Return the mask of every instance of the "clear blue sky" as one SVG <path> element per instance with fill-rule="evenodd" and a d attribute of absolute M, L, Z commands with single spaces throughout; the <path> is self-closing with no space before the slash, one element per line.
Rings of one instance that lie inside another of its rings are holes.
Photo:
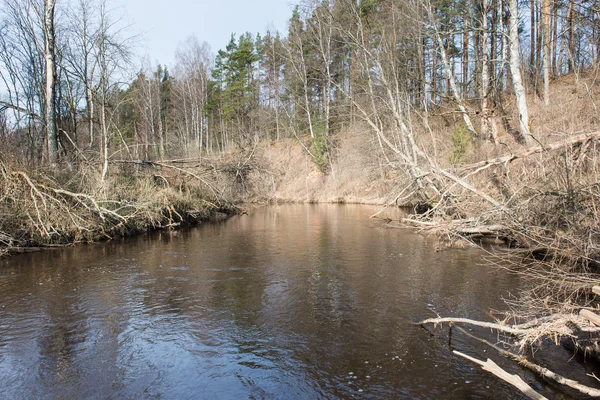
<path fill-rule="evenodd" d="M 130 29 L 134 32 L 142 32 L 143 36 L 140 45 L 140 55 L 147 54 L 153 64 L 158 62 L 172 66 L 175 50 L 188 36 L 195 35 L 200 42 L 207 41 L 215 53 L 226 46 L 232 33 L 239 35 L 246 32 L 263 34 L 269 28 L 283 33 L 287 31 L 287 23 L 292 14 L 293 0 L 168 0 L 164 1 L 132 0 L 108 0 L 114 8 L 122 8 L 133 25 Z"/>

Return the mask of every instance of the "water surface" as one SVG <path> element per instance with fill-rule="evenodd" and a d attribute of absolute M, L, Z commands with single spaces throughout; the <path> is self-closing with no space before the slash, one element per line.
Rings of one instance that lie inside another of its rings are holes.
<path fill-rule="evenodd" d="M 434 250 L 435 242 L 408 230 L 384 228 L 381 221 L 367 218 L 378 209 L 366 206 L 292 205 L 260 209 L 224 222 L 210 223 L 196 228 L 153 234 L 122 241 L 19 256 L 2 262 L 0 269 L 0 397 L 8 399 L 136 399 L 140 398 L 201 399 L 281 398 L 286 399 L 343 398 L 416 398 L 420 399 L 467 398 L 520 398 L 514 390 L 468 362 L 453 356 L 444 335 L 433 336 L 411 322 L 437 314 L 489 319 L 488 309 L 504 309 L 502 299 L 519 286 L 518 277 L 484 266 L 480 250 Z M 458 335 L 453 345 L 476 356 L 486 357 L 481 347 Z"/>

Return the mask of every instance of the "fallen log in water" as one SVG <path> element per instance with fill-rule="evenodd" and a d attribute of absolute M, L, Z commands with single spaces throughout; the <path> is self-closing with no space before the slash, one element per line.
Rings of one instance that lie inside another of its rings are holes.
<path fill-rule="evenodd" d="M 600 333 L 600 327 L 590 324 L 586 319 L 574 314 L 555 314 L 543 318 L 539 318 L 522 324 L 510 325 L 481 321 L 465 318 L 454 318 L 450 317 L 442 318 L 431 318 L 418 322 L 419 325 L 432 324 L 436 325 L 445 323 L 464 324 L 497 330 L 497 331 L 518 336 L 522 348 L 527 344 L 529 344 L 542 337 L 555 335 L 562 336 L 573 336 L 579 332 L 592 333 Z"/>
<path fill-rule="evenodd" d="M 586 319 L 573 314 L 557 314 L 533 320 L 522 324 L 510 325 L 480 321 L 464 318 L 431 318 L 418 323 L 422 325 L 430 323 L 437 324 L 447 323 L 456 324 L 464 323 L 469 325 L 492 329 L 530 340 L 534 337 L 540 338 L 542 330 L 548 336 L 553 323 L 559 322 L 561 326 L 573 325 L 578 331 L 600 333 L 600 328 L 592 326 L 584 327 L 579 325 L 585 323 Z M 572 379 L 567 378 L 530 361 L 524 356 L 512 353 L 476 336 L 457 325 L 455 328 L 467 335 L 493 348 L 503 355 L 513 359 L 522 366 L 560 384 L 592 397 L 600 397 L 600 390 L 580 383 Z M 482 366 L 484 370 L 490 372 L 521 390 L 527 397 L 534 399 L 542 399 L 545 398 L 534 391 L 530 391 L 530 387 L 518 376 L 509 374 L 489 359 L 485 362 L 473 358 L 455 350 L 454 353 L 470 360 Z M 569 335 L 564 330 L 560 334 L 566 334 L 571 337 L 574 332 Z M 521 339 L 521 349 L 523 346 L 523 339 Z"/>
<path fill-rule="evenodd" d="M 483 370 L 491 373 L 520 390 L 524 395 L 533 400 L 547 400 L 547 398 L 538 393 L 521 378 L 515 374 L 510 374 L 498 366 L 495 362 L 490 359 L 484 362 L 467 355 L 454 349 L 454 353 L 475 363 L 481 366 Z"/>
<path fill-rule="evenodd" d="M 535 372 L 544 377 L 552 380 L 558 383 L 569 387 L 575 390 L 592 397 L 600 397 L 600 389 L 593 388 L 582 384 L 574 380 L 562 376 L 548 369 L 534 363 L 528 360 L 524 356 L 512 353 L 493 344 L 468 332 L 464 329 L 458 326 L 457 329 L 468 336 L 485 344 L 491 347 L 503 355 L 511 358 L 516 361 L 522 366 Z"/>

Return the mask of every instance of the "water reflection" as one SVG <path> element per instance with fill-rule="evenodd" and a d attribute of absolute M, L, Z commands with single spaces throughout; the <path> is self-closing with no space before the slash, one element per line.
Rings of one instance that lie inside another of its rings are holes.
<path fill-rule="evenodd" d="M 502 307 L 501 298 L 518 285 L 516 277 L 481 267 L 478 251 L 433 251 L 433 242 L 411 232 L 382 228 L 381 223 L 367 218 L 375 209 L 363 206 L 301 206 L 270 207 L 227 221 L 174 232 L 164 232 L 119 242 L 20 256 L 4 262 L 0 271 L 0 388 L 1 398 L 232 398 L 478 398 L 517 398 L 512 390 L 452 356 L 446 344 L 409 322 L 432 315 L 430 307 L 442 314 L 484 318 L 487 309 Z"/>

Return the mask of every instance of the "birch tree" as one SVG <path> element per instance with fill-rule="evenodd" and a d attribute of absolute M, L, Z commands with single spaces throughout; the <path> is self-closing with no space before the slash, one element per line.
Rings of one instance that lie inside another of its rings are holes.
<path fill-rule="evenodd" d="M 479 136 L 475 129 L 457 86 L 454 74 L 442 36 L 440 32 L 440 27 L 432 4 L 428 1 L 425 5 L 425 8 L 428 15 L 428 19 L 432 30 L 432 34 L 434 39 L 437 43 L 443 66 L 446 73 L 448 88 L 460 112 L 466 127 L 471 136 L 475 138 Z"/>
<path fill-rule="evenodd" d="M 47 137 L 49 162 L 53 165 L 58 161 L 58 144 L 56 120 L 56 49 L 55 26 L 55 0 L 44 0 L 44 48 L 46 77 L 45 84 L 45 122 Z"/>
<path fill-rule="evenodd" d="M 510 69 L 512 78 L 513 88 L 515 93 L 519 120 L 519 131 L 523 142 L 527 145 L 533 144 L 533 140 L 530 133 L 528 109 L 526 99 L 526 93 L 522 83 L 520 67 L 520 60 L 518 22 L 518 0 L 509 0 L 509 40 L 510 46 Z"/>

